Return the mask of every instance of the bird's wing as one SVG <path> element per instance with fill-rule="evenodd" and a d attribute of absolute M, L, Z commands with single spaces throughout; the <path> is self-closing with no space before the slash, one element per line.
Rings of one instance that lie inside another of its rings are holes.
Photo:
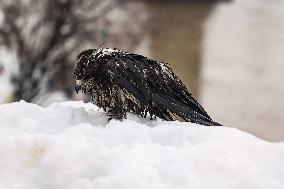
<path fill-rule="evenodd" d="M 172 71 L 170 67 L 165 63 L 159 63 L 142 56 L 134 54 L 127 54 L 123 56 L 114 56 L 105 64 L 105 71 L 116 84 L 125 89 L 132 94 L 143 104 L 152 104 L 153 111 L 160 118 L 168 120 L 174 120 L 176 119 L 198 123 L 205 125 L 219 125 L 210 118 L 210 117 L 200 104 L 195 100 L 181 81 Z"/>

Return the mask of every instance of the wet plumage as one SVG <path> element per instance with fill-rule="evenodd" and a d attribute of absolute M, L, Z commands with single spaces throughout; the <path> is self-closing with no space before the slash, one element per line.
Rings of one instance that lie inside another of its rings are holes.
<path fill-rule="evenodd" d="M 91 95 L 94 104 L 102 108 L 108 113 L 111 118 L 121 119 L 125 117 L 127 112 L 132 112 L 144 117 L 148 115 L 152 118 L 156 116 L 165 120 L 175 120 L 186 121 L 206 125 L 221 125 L 213 121 L 201 105 L 195 100 L 181 81 L 172 71 L 167 63 L 154 61 L 144 56 L 108 48 L 101 48 L 99 49 L 92 49 L 86 50 L 80 53 L 77 58 L 77 65 L 74 72 L 76 83 L 75 89 L 77 93 L 80 90 Z"/>

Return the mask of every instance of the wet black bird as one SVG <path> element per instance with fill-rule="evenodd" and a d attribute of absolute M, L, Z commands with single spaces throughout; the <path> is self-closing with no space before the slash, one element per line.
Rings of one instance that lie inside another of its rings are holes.
<path fill-rule="evenodd" d="M 149 114 L 151 119 L 156 116 L 165 120 L 178 120 L 191 122 L 209 126 L 219 126 L 220 124 L 213 121 L 201 105 L 195 100 L 182 82 L 172 71 L 167 63 L 155 61 L 141 55 L 126 52 L 109 48 L 99 48 L 86 50 L 80 53 L 77 58 L 77 65 L 74 72 L 76 83 L 75 90 L 78 94 L 79 89 L 91 95 L 94 104 L 106 111 L 111 118 L 121 119 L 125 117 L 127 112 L 133 112 L 143 117 Z"/>

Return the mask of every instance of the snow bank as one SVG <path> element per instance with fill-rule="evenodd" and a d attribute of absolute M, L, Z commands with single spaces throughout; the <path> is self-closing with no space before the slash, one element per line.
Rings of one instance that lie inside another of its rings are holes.
<path fill-rule="evenodd" d="M 7 104 L 0 106 L 0 188 L 17 189 L 98 189 L 103 188 L 144 189 L 159 188 L 163 189 L 184 188 L 221 188 L 284 188 L 284 143 L 270 143 L 233 128 L 219 127 L 205 127 L 188 123 L 143 120 L 133 115 L 129 115 L 127 120 L 121 122 L 114 120 L 107 122 L 107 116 L 95 106 L 89 103 L 77 102 L 68 102 L 56 103 L 46 108 L 20 101 L 16 103 Z"/>

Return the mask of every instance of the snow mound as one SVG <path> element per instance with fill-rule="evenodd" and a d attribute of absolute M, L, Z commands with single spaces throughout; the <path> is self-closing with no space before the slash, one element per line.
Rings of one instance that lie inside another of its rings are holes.
<path fill-rule="evenodd" d="M 127 120 L 121 121 L 112 120 L 108 122 L 108 117 L 92 103 L 70 102 L 55 103 L 46 108 L 22 101 L 0 106 L 0 188 L 19 189 L 95 189 L 106 188 L 140 189 L 207 188 L 284 188 L 284 143 L 269 143 L 237 129 L 222 127 L 205 127 L 194 124 L 177 122 L 170 122 L 159 120 L 153 121 L 138 118 L 134 115 L 129 115 Z"/>

